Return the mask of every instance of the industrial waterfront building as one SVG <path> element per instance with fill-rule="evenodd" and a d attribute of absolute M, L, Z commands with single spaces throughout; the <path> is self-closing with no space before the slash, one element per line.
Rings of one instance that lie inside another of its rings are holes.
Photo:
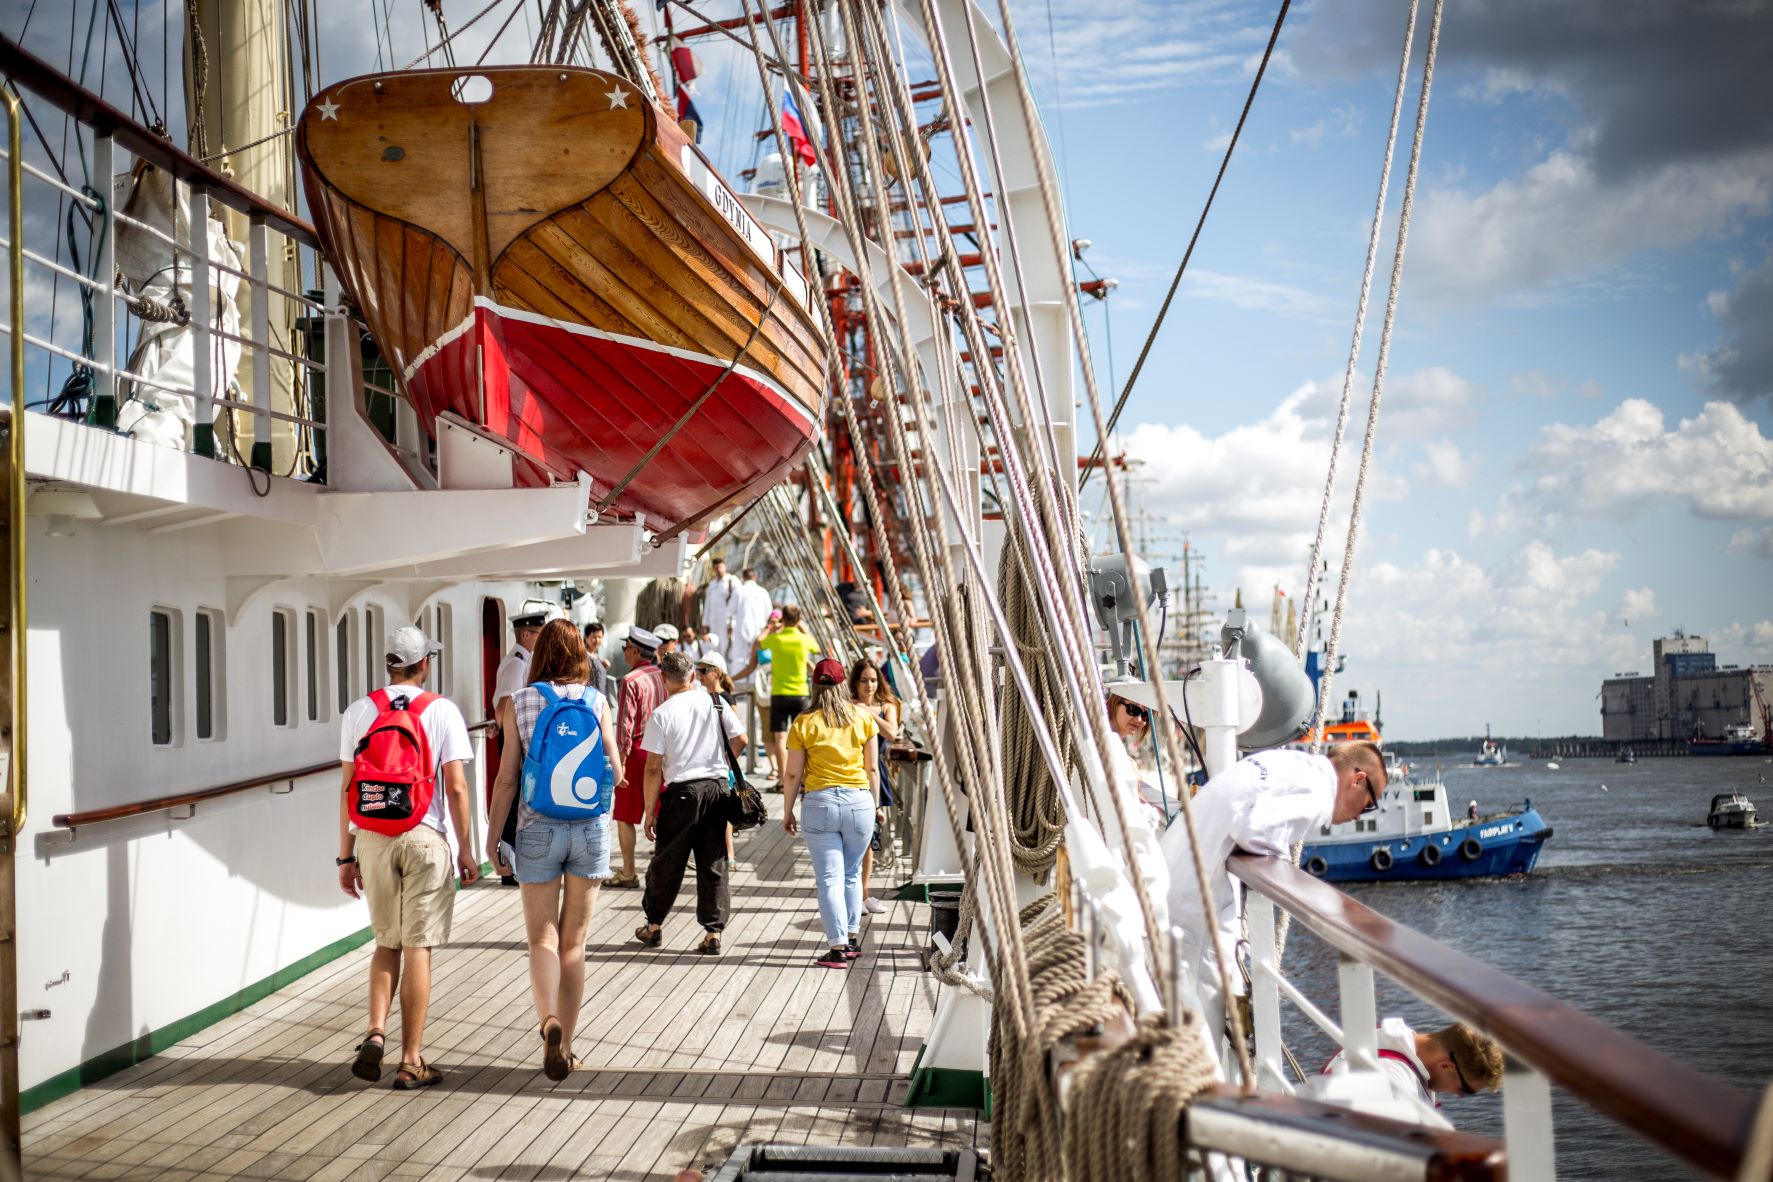
<path fill-rule="evenodd" d="M 1764 739 L 1770 731 L 1770 706 L 1773 702 L 1773 666 L 1719 666 L 1705 638 L 1678 632 L 1673 636 L 1653 641 L 1654 671 L 1649 675 L 1623 672 L 1603 681 L 1600 698 L 1604 740 L 1619 742 L 1680 741 L 1723 738 L 1747 726 L 1755 739 Z"/>

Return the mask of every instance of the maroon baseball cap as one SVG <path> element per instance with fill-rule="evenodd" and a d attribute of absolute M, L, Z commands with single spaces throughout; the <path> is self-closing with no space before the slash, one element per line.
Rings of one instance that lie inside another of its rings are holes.
<path fill-rule="evenodd" d="M 843 665 L 837 660 L 830 658 L 823 658 L 814 665 L 813 675 L 814 681 L 819 684 L 832 685 L 842 683 L 846 676 Z"/>

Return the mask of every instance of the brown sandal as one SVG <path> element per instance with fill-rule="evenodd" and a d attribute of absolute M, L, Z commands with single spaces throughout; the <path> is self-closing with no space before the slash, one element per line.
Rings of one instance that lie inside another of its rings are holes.
<path fill-rule="evenodd" d="M 368 1032 L 364 1041 L 355 1048 L 357 1053 L 351 1067 L 352 1074 L 357 1078 L 370 1082 L 378 1082 L 382 1074 L 382 1063 L 385 1050 L 386 1035 L 384 1030 L 372 1027 Z M 371 1041 L 378 1038 L 383 1041 Z"/>
<path fill-rule="evenodd" d="M 649 947 L 659 947 L 662 941 L 662 925 L 643 924 L 634 931 L 635 939 L 642 944 Z"/>
<path fill-rule="evenodd" d="M 416 1064 L 402 1063 L 392 1086 L 396 1090 L 411 1090 L 435 1086 L 442 1081 L 443 1073 L 427 1064 L 422 1059 Z"/>
<path fill-rule="evenodd" d="M 551 1015 L 543 1020 L 541 1034 L 544 1044 L 544 1074 L 552 1082 L 561 1082 L 567 1078 L 571 1070 L 571 1060 L 564 1050 L 564 1030 L 558 1019 Z"/>

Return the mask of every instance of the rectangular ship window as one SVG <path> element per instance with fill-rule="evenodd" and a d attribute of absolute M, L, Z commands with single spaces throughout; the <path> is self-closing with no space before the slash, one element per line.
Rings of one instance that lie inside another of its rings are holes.
<path fill-rule="evenodd" d="M 273 611 L 271 616 L 272 634 L 273 723 L 278 726 L 290 726 L 289 680 L 291 663 L 289 650 L 290 643 L 288 614 L 280 609 Z"/>
<path fill-rule="evenodd" d="M 380 607 L 365 607 L 362 616 L 363 649 L 365 658 L 365 695 L 382 687 L 387 683 L 384 648 L 386 639 L 382 631 L 382 615 Z"/>
<path fill-rule="evenodd" d="M 154 609 L 150 611 L 150 678 L 151 740 L 154 745 L 172 745 L 174 738 L 174 701 L 173 652 L 174 634 L 172 614 L 168 610 Z"/>
<path fill-rule="evenodd" d="M 349 617 L 342 614 L 338 619 L 335 630 L 336 638 L 336 654 L 337 698 L 341 711 L 352 699 L 349 682 Z"/>
<path fill-rule="evenodd" d="M 199 740 L 214 740 L 223 737 L 225 730 L 225 693 L 223 689 L 225 673 L 225 642 L 224 623 L 220 612 L 200 608 L 194 615 L 195 735 Z"/>
<path fill-rule="evenodd" d="M 320 717 L 320 623 L 318 614 L 312 610 L 305 612 L 304 663 L 307 717 L 309 721 L 318 721 Z"/>

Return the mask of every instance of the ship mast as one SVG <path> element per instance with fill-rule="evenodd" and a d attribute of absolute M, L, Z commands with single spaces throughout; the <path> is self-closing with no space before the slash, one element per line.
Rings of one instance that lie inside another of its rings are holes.
<path fill-rule="evenodd" d="M 282 209 L 295 209 L 296 188 L 291 137 L 297 99 L 285 33 L 289 16 L 287 0 L 192 0 L 186 33 L 185 90 L 190 152 Z M 298 386 L 295 368 L 289 359 L 251 347 L 243 350 L 234 398 L 286 418 L 228 408 L 217 420 L 217 451 L 238 451 L 237 459 L 284 475 L 292 472 L 302 445 L 293 422 L 306 400 Z M 249 270 L 266 274 L 271 284 L 289 291 L 305 290 L 296 243 L 235 211 L 217 206 L 215 212 L 232 241 L 245 244 Z M 251 316 L 249 340 L 271 340 L 276 347 L 291 353 L 297 307 L 284 296 L 257 294 L 243 314 Z M 204 210 L 193 209 L 192 222 L 201 227 Z"/>

